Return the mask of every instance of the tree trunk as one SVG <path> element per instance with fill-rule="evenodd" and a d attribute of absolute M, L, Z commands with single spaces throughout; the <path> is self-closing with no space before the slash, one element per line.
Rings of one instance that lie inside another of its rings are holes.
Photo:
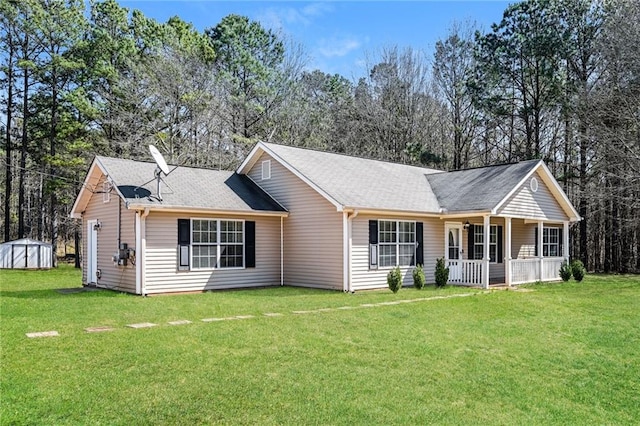
<path fill-rule="evenodd" d="M 9 241 L 11 238 L 11 203 L 13 175 L 12 170 L 12 143 L 11 139 L 12 135 L 13 92 L 13 64 L 14 48 L 10 28 L 7 32 L 8 53 L 6 74 L 7 82 L 7 98 L 5 147 L 6 161 L 5 168 L 6 172 L 4 207 L 5 211 L 4 218 L 4 241 Z"/>

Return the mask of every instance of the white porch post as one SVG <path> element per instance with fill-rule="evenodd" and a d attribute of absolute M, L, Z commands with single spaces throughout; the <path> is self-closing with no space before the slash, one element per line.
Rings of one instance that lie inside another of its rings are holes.
<path fill-rule="evenodd" d="M 488 289 L 489 287 L 489 279 L 490 275 L 489 271 L 490 265 L 489 244 L 490 236 L 490 216 L 486 215 L 484 218 L 483 251 L 484 255 L 483 264 L 483 288 Z"/>
<path fill-rule="evenodd" d="M 564 257 L 564 261 L 568 263 L 569 261 L 569 222 L 564 220 L 563 225 L 563 251 L 562 256 Z"/>
<path fill-rule="evenodd" d="M 510 288 L 511 284 L 511 259 L 512 261 L 511 252 L 511 218 L 508 216 L 505 220 L 505 239 L 504 243 L 505 251 L 505 256 L 504 260 L 505 264 L 505 282 Z"/>
<path fill-rule="evenodd" d="M 538 225 L 538 239 L 537 243 L 538 247 L 539 267 L 538 276 L 538 280 L 542 281 L 543 275 L 543 222 L 539 220 Z"/>

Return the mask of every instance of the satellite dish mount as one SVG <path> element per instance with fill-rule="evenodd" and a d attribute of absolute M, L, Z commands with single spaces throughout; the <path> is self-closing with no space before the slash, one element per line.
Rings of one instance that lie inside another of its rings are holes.
<path fill-rule="evenodd" d="M 157 184 L 157 192 L 156 196 L 159 201 L 162 201 L 161 189 L 162 175 L 167 176 L 169 173 L 169 168 L 164 158 L 158 149 L 153 145 L 149 145 L 149 149 L 152 156 L 157 166 L 154 172 Z"/>

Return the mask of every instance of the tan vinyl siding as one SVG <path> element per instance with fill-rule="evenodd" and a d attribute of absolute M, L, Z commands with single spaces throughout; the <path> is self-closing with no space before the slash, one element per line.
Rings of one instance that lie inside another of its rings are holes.
<path fill-rule="evenodd" d="M 286 285 L 315 287 L 333 289 L 343 289 L 343 233 L 342 213 L 336 211 L 336 207 L 308 185 L 267 154 L 263 154 L 255 163 L 247 175 L 290 212 L 290 216 L 284 219 L 284 281 Z M 271 178 L 262 180 L 262 161 L 271 160 Z"/>
<path fill-rule="evenodd" d="M 498 212 L 501 215 L 505 215 L 544 220 L 564 221 L 569 219 L 568 218 L 537 171 L 534 175 L 538 181 L 538 189 L 535 193 L 531 190 L 530 185 L 531 179 L 527 179 L 515 192 Z"/>
<path fill-rule="evenodd" d="M 135 293 L 135 265 L 128 262 L 127 266 L 116 265 L 113 261 L 113 255 L 118 251 L 118 220 L 120 220 L 120 235 L 122 243 L 127 243 L 129 248 L 135 248 L 135 213 L 126 209 L 123 202 L 119 202 L 119 198 L 114 190 L 108 203 L 103 203 L 103 194 L 98 192 L 91 195 L 91 198 L 83 215 L 82 226 L 82 246 L 83 250 L 82 263 L 83 272 L 82 277 L 83 283 L 87 284 L 87 221 L 99 219 L 101 226 L 97 233 L 97 268 L 101 271 L 101 276 L 98 281 L 98 286 L 116 290 Z M 103 177 L 97 187 L 102 188 Z M 120 209 L 120 216 L 117 214 Z"/>
<path fill-rule="evenodd" d="M 435 218 L 403 217 L 358 215 L 352 222 L 352 248 L 351 252 L 352 262 L 352 272 L 351 281 L 353 290 L 361 290 L 387 287 L 386 277 L 391 268 L 369 269 L 369 220 L 395 220 L 423 222 L 423 236 L 424 272 L 428 283 L 434 282 L 434 272 L 436 259 L 444 256 L 444 222 Z M 401 267 L 404 285 L 412 285 L 413 281 L 412 274 L 413 266 Z"/>
<path fill-rule="evenodd" d="M 535 257 L 535 229 L 538 224 L 525 224 L 523 220 L 512 219 L 512 245 L 511 254 L 513 259 L 519 259 Z"/>
<path fill-rule="evenodd" d="M 216 214 L 191 216 L 187 214 L 152 212 L 146 217 L 146 250 L 145 293 L 150 294 L 168 292 L 201 291 L 215 289 L 266 286 L 280 285 L 280 217 L 262 217 L 215 215 Z M 177 271 L 177 221 L 179 219 L 222 219 L 256 221 L 256 267 L 240 269 L 195 270 Z"/>

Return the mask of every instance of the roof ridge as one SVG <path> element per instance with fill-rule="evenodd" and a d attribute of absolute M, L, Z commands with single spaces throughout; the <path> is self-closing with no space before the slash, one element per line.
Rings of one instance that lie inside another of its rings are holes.
<path fill-rule="evenodd" d="M 487 168 L 492 168 L 509 166 L 533 162 L 538 163 L 542 159 L 532 159 L 528 160 L 525 160 L 513 162 L 508 162 L 489 165 L 480 166 L 454 170 L 444 171 L 447 173 L 463 172 L 467 171 L 476 170 Z"/>
<path fill-rule="evenodd" d="M 268 147 L 273 146 L 288 148 L 304 151 L 311 151 L 323 154 L 327 154 L 350 158 L 360 160 L 370 161 L 380 163 L 409 167 L 436 172 L 447 172 L 444 170 L 415 165 L 402 163 L 393 161 L 376 159 L 367 157 L 364 157 L 352 154 L 341 153 L 329 151 L 325 151 L 317 148 L 311 148 L 288 145 L 278 143 L 270 142 L 260 142 Z"/>
<path fill-rule="evenodd" d="M 216 172 L 235 172 L 235 169 L 231 170 L 225 169 L 216 169 L 207 167 L 188 165 L 183 165 L 168 163 L 169 166 L 199 170 L 204 170 Z M 122 158 L 96 155 L 95 157 L 99 159 L 104 159 L 120 161 L 125 161 L 137 163 L 148 164 L 152 165 L 155 164 L 153 161 L 141 160 L 137 160 L 126 158 Z"/>

